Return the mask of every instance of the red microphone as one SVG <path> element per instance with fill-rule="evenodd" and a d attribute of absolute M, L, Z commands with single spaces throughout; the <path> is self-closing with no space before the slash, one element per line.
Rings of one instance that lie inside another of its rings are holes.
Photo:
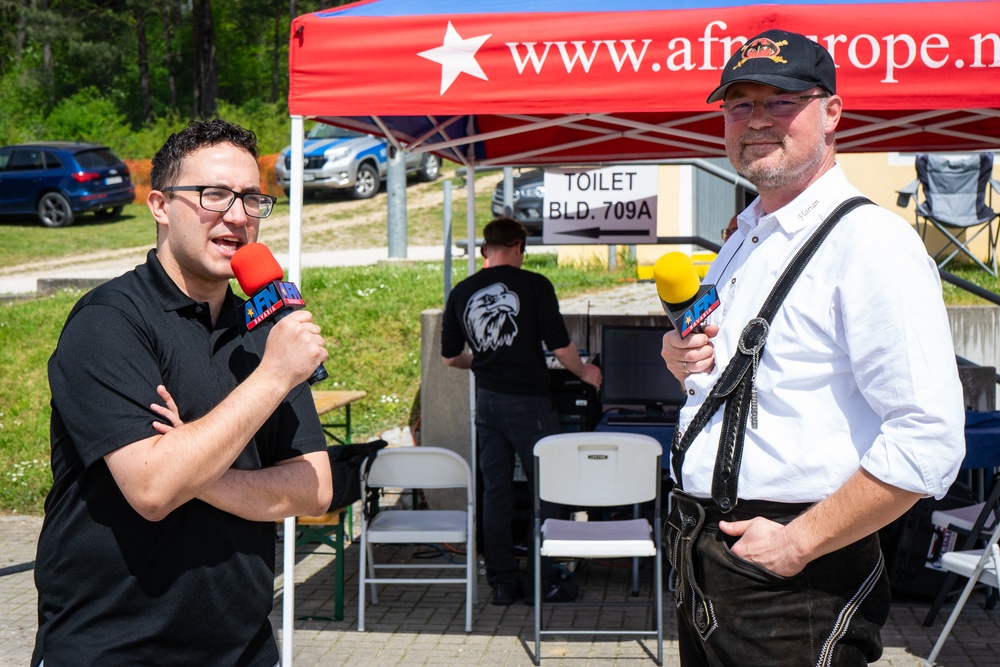
<path fill-rule="evenodd" d="M 252 243 L 241 247 L 235 252 L 231 260 L 231 267 L 241 288 L 249 297 L 245 304 L 246 327 L 248 331 L 269 320 L 275 323 L 295 310 L 303 308 L 305 303 L 295 283 L 283 281 L 283 271 L 271 252 L 266 246 L 260 243 Z M 328 378 L 328 373 L 321 364 L 307 381 L 311 385 Z"/>

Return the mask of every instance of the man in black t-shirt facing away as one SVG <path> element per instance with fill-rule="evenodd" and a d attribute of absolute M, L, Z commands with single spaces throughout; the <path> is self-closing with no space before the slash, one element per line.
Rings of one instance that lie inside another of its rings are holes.
<path fill-rule="evenodd" d="M 242 301 L 230 289 L 230 260 L 237 249 L 256 240 L 261 219 L 270 214 L 274 199 L 261 192 L 255 135 L 240 127 L 218 120 L 194 122 L 170 138 L 154 157 L 148 205 L 156 222 L 156 244 L 144 264 L 84 295 L 71 311 L 47 368 L 52 395 L 51 438 L 53 485 L 47 499 L 34 570 L 40 616 L 32 667 L 131 667 L 135 665 L 239 667 L 276 667 L 279 657 L 269 618 L 273 599 L 276 520 L 295 515 L 323 515 L 332 500 L 331 471 L 324 437 L 306 380 L 327 357 L 324 342 L 309 312 L 299 309 L 274 325 L 245 329 Z"/>
<path fill-rule="evenodd" d="M 516 452 L 530 483 L 533 479 L 533 447 L 540 438 L 561 431 L 550 395 L 550 382 L 542 342 L 570 372 L 598 389 L 602 379 L 599 367 L 583 363 L 569 336 L 551 282 L 542 275 L 521 269 L 525 252 L 526 232 L 521 224 L 507 217 L 491 221 L 484 229 L 483 254 L 487 261 L 487 267 L 456 285 L 447 302 L 442 326 L 442 357 L 445 365 L 472 370 L 476 379 L 476 423 L 480 467 L 483 477 L 483 515 L 484 555 L 488 579 L 493 589 L 491 604 L 510 605 L 521 593 L 512 538 L 513 472 Z M 575 597 L 553 581 L 543 582 L 543 595 L 553 602 Z"/>

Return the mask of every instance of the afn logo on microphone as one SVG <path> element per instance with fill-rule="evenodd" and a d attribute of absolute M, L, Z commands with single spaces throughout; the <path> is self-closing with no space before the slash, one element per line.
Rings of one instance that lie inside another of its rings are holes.
<path fill-rule="evenodd" d="M 264 321 L 273 314 L 286 307 L 298 308 L 304 306 L 305 303 L 295 283 L 279 281 L 273 281 L 265 286 L 245 302 L 245 314 L 247 331 L 251 330 Z"/>
<path fill-rule="evenodd" d="M 680 319 L 683 327 L 680 333 L 681 337 L 684 338 L 705 321 L 711 312 L 712 312 L 718 307 L 719 303 L 716 287 L 712 284 L 704 294 L 697 299 L 688 309 L 684 311 Z"/>

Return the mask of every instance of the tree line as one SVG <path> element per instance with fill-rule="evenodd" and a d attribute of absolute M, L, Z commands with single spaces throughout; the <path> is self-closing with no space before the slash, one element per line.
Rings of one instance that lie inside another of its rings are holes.
<path fill-rule="evenodd" d="M 288 46 L 291 19 L 297 15 L 347 3 L 332 0 L 9 0 L 0 0 L 0 145 L 33 140 L 84 140 L 106 144 L 124 157 L 149 157 L 168 135 L 193 118 L 223 117 L 246 125 L 259 134 L 263 152 L 275 152 L 288 142 Z"/>

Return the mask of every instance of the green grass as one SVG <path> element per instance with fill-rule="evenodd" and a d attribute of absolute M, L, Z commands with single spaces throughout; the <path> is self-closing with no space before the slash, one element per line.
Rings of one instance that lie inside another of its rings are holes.
<path fill-rule="evenodd" d="M 1000 293 L 1000 278 L 992 276 L 970 263 L 963 265 L 948 265 L 947 270 L 956 276 L 994 293 Z M 943 287 L 943 293 L 945 301 L 948 305 L 995 305 L 965 290 L 944 282 Z"/>
<path fill-rule="evenodd" d="M 0 510 L 27 513 L 40 513 L 41 503 L 51 483 L 49 470 L 48 425 L 50 413 L 46 366 L 66 316 L 80 294 L 63 293 L 49 298 L 0 306 L 0 362 L 5 370 L 0 377 L 0 487 Z"/>
<path fill-rule="evenodd" d="M 405 266 L 376 266 L 305 269 L 301 286 L 307 305 L 323 328 L 330 356 L 325 365 L 331 377 L 316 388 L 366 389 L 368 396 L 352 407 L 355 439 L 361 441 L 390 428 L 410 423 L 420 380 L 420 311 L 443 306 L 443 266 L 439 261 Z M 81 295 L 79 291 L 64 291 L 50 297 L 0 304 L 0 361 L 4 368 L 0 384 L 0 512 L 42 514 L 42 502 L 52 482 L 49 469 L 49 393 L 45 368 L 68 312 Z M 561 298 L 614 285 L 627 276 L 634 276 L 634 266 L 623 266 L 616 272 L 557 266 L 554 255 L 528 255 L 525 267 L 545 274 L 553 281 Z M 453 267 L 453 283 L 467 275 L 464 261 Z"/>
<path fill-rule="evenodd" d="M 51 229 L 43 227 L 34 216 L 4 218 L 0 223 L 0 267 L 5 267 L 53 259 L 65 256 L 141 246 L 151 246 L 155 237 L 155 224 L 146 204 L 132 204 L 126 206 L 121 217 L 114 220 L 101 220 L 90 214 L 82 214 L 68 227 Z"/>

